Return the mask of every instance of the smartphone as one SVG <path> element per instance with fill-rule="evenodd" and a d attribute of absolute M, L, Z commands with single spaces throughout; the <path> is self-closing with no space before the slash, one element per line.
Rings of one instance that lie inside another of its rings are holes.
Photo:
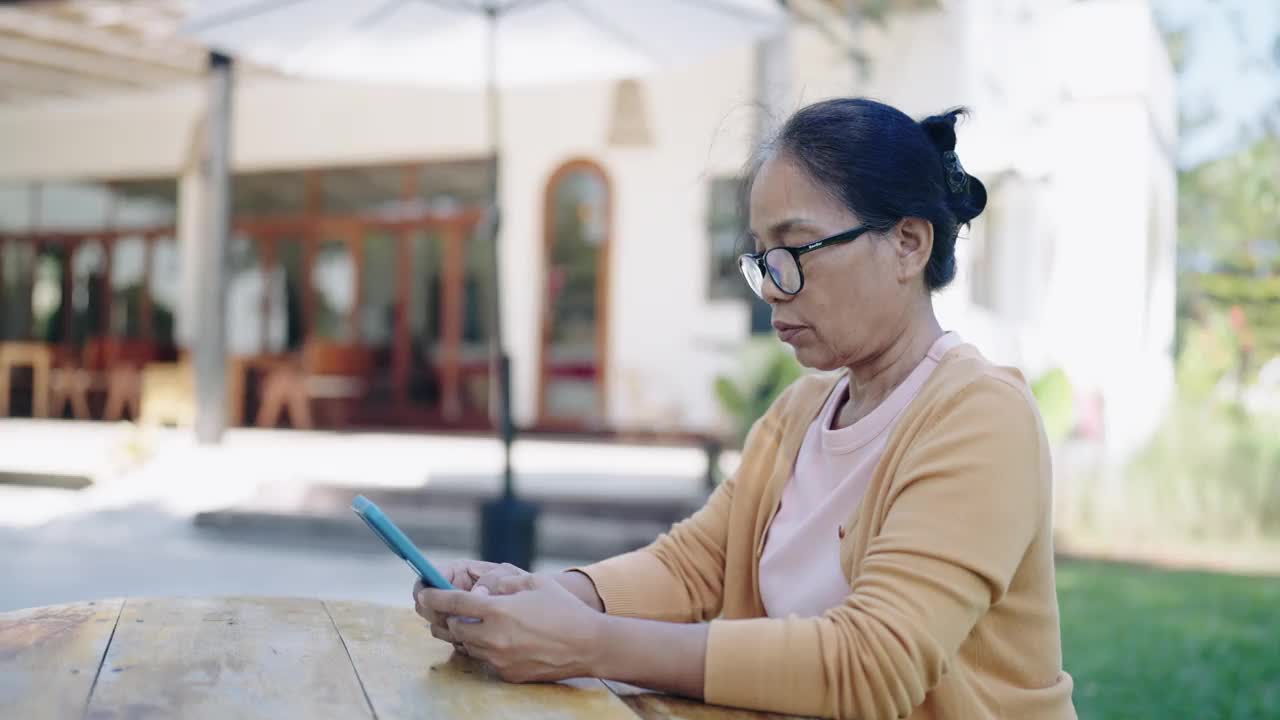
<path fill-rule="evenodd" d="M 359 495 L 353 500 L 352 510 L 363 520 L 373 533 L 379 537 L 393 553 L 405 561 L 418 575 L 428 587 L 444 590 L 451 590 L 455 589 L 447 579 L 427 560 L 410 540 L 380 509 L 377 505 L 363 496 Z"/>

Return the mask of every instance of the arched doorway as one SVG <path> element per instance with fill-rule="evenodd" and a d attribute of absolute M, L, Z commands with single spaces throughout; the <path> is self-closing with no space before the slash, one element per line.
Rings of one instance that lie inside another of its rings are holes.
<path fill-rule="evenodd" d="M 578 429 L 602 426 L 605 416 L 605 387 L 608 327 L 608 260 L 611 230 L 611 188 L 603 167 L 589 160 L 574 160 L 559 167 L 547 183 L 544 204 L 544 264 L 539 393 L 539 426 Z"/>

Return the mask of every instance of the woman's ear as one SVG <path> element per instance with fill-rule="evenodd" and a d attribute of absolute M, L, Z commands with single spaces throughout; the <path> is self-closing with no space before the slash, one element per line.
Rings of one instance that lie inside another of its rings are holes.
<path fill-rule="evenodd" d="M 924 272 L 931 256 L 933 243 L 933 224 L 921 218 L 908 217 L 899 221 L 894 236 L 898 260 L 898 281 L 904 283 L 912 281 Z"/>

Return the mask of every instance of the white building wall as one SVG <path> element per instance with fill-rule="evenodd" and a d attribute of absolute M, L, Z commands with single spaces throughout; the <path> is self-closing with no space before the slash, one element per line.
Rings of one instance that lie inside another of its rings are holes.
<path fill-rule="evenodd" d="M 975 113 L 960 129 L 960 155 L 969 170 L 1000 191 L 1005 207 L 996 307 L 974 305 L 968 257 L 985 230 L 981 221 L 959 242 L 960 276 L 936 301 L 945 324 L 960 330 L 995 360 L 1024 366 L 1030 375 L 1061 364 L 1079 386 L 1106 394 L 1109 426 L 1122 448 L 1135 442 L 1117 429 L 1132 420 L 1149 425 L 1168 389 L 1168 359 L 1173 323 L 1174 170 L 1168 153 L 1176 134 L 1172 73 L 1145 1 L 968 0 L 944 3 L 939 10 L 901 14 L 883 26 L 864 22 L 856 37 L 872 64 L 860 79 L 825 34 L 810 26 L 792 27 L 787 42 L 791 89 L 780 105 L 787 111 L 826 97 L 858 93 L 891 102 L 916 118 L 964 103 Z M 732 369 L 748 330 L 748 304 L 708 298 L 707 188 L 710 178 L 738 175 L 748 156 L 755 122 L 753 52 L 746 46 L 641 81 L 654 140 L 650 148 L 610 147 L 606 144 L 612 86 L 605 84 L 510 91 L 503 96 L 503 325 L 514 362 L 516 416 L 525 423 L 534 417 L 543 290 L 542 215 L 546 180 L 564 161 L 592 159 L 608 171 L 613 191 L 608 401 L 610 422 L 617 426 L 707 427 L 718 419 L 711 385 L 716 374 Z M 259 78 L 237 87 L 233 141 L 235 171 L 478 157 L 487 151 L 481 94 Z M 203 113 L 203 88 L 188 87 L 113 97 L 0 107 L 0 179 L 178 176 Z M 1159 217 L 1157 261 L 1148 262 L 1149 222 Z M 188 207 L 179 220 L 185 236 L 195 224 Z"/>
<path fill-rule="evenodd" d="M 547 179 L 565 161 L 583 157 L 601 164 L 609 175 L 613 191 L 608 399 L 613 424 L 708 425 L 716 420 L 710 382 L 726 363 L 718 344 L 738 342 L 746 336 L 746 305 L 708 303 L 705 207 L 709 177 L 738 173 L 746 157 L 753 115 L 750 47 L 718 54 L 696 67 L 669 72 L 643 80 L 655 143 L 647 148 L 607 148 L 611 84 L 510 91 L 503 96 L 502 254 L 504 330 L 514 361 L 516 418 L 530 422 L 535 413 L 543 267 L 542 209 Z M 481 156 L 486 150 L 483 108 L 479 94 L 271 79 L 240 83 L 234 100 L 233 167 L 236 172 Z M 199 88 L 191 87 L 102 99 L 65 101 L 0 109 L 0 180 L 178 176 L 198 127 L 204 96 Z M 180 225 L 189 234 L 193 226 L 189 207 Z"/>
<path fill-rule="evenodd" d="M 1057 353 L 1078 388 L 1102 392 L 1108 449 L 1114 459 L 1127 457 L 1149 436 L 1166 408 L 1172 390 L 1173 260 L 1176 226 L 1173 215 L 1176 184 L 1173 156 L 1172 71 L 1155 30 L 1148 3 L 1135 1 L 1080 3 L 1062 12 L 1059 21 L 1064 29 L 1059 53 L 1068 90 L 1055 124 L 1059 150 L 1053 175 L 1060 243 L 1057 249 L 1061 280 L 1053 289 L 1045 324 L 1060 336 Z M 1069 38 L 1090 37 L 1090 52 L 1081 54 Z M 1155 262 L 1147 259 L 1153 243 Z"/>

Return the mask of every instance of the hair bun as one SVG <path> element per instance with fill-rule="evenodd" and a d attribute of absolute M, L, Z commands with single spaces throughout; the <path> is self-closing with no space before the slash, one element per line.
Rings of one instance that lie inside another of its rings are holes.
<path fill-rule="evenodd" d="M 987 203 L 987 192 L 983 183 L 975 176 L 967 175 L 968 180 L 967 187 L 963 192 L 949 194 L 948 203 L 960 224 L 967 224 L 983 212 Z"/>
<path fill-rule="evenodd" d="M 928 117 L 918 123 L 940 154 L 947 187 L 947 203 L 961 224 L 969 223 L 984 210 L 987 202 L 987 193 L 984 185 L 978 178 L 966 172 L 955 153 L 957 141 L 955 127 L 960 117 L 969 115 L 966 107 L 955 107 L 941 114 Z"/>
<path fill-rule="evenodd" d="M 955 127 L 959 117 L 969 114 L 967 108 L 961 107 L 955 107 L 941 114 L 928 117 L 920 121 L 920 125 L 935 147 L 942 153 L 954 151 L 957 141 Z"/>

